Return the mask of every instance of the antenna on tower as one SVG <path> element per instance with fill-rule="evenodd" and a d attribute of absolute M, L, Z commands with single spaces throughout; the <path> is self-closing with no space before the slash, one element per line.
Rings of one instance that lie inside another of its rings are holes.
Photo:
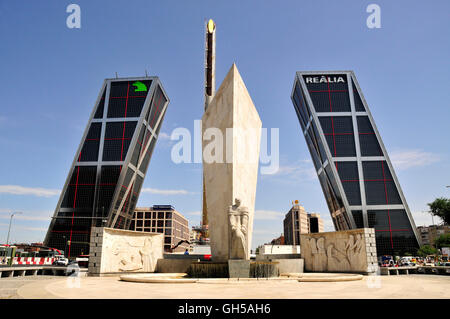
<path fill-rule="evenodd" d="M 115 74 L 116 78 L 118 78 L 118 75 L 116 71 Z"/>
<path fill-rule="evenodd" d="M 147 69 L 145 69 L 145 76 L 148 77 Z"/>

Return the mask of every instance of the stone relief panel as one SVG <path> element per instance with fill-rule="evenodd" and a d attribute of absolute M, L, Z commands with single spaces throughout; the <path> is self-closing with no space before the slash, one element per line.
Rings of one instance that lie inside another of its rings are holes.
<path fill-rule="evenodd" d="M 302 234 L 300 239 L 301 253 L 301 257 L 304 258 L 305 266 L 305 271 L 322 272 L 359 272 L 364 273 L 373 272 L 377 265 L 374 230 L 366 228 L 346 231 L 332 232 L 309 234 Z"/>
<path fill-rule="evenodd" d="M 163 234 L 146 233 L 130 231 L 119 230 L 108 228 L 103 228 L 103 233 L 101 237 L 101 253 L 100 264 L 98 268 L 99 273 L 134 272 L 154 272 L 156 268 L 157 260 L 163 257 Z"/>

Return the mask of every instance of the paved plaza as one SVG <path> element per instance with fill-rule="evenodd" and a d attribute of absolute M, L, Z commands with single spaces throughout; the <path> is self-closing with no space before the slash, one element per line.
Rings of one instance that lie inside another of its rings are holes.
<path fill-rule="evenodd" d="M 388 299 L 397 298 L 450 298 L 450 276 L 430 275 L 405 275 L 401 276 L 392 276 L 364 277 L 363 280 L 344 282 L 304 282 L 280 280 L 261 280 L 256 282 L 226 283 L 155 283 L 137 283 L 120 281 L 118 277 L 83 277 L 77 282 L 68 277 L 1 278 L 0 283 L 1 298 L 83 298 L 92 299 L 99 298 L 114 299 L 118 298 L 143 299 L 170 299 L 174 298 L 189 299 L 212 299 L 216 298 L 227 299 L 265 298 L 282 299 L 305 299 L 312 298 L 316 299 L 333 298 L 349 299 L 364 298 L 384 298 Z"/>
<path fill-rule="evenodd" d="M 49 283 L 51 279 L 60 279 L 63 277 L 51 276 L 26 276 L 24 277 L 0 278 L 0 299 L 13 299 L 24 298 L 17 295 L 17 290 L 23 286 L 32 283 L 38 282 L 42 282 L 42 285 Z"/>

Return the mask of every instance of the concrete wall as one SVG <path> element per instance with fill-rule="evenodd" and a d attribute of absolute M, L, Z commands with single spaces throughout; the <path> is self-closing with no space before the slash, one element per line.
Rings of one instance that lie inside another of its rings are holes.
<path fill-rule="evenodd" d="M 298 245 L 272 245 L 266 244 L 268 245 L 263 245 L 259 247 L 259 254 L 263 255 L 264 254 L 300 254 L 300 246 Z"/>
<path fill-rule="evenodd" d="M 343 231 L 310 234 L 301 234 L 300 245 L 301 243 L 301 254 L 305 264 L 305 271 L 318 272 L 340 272 L 373 273 L 378 269 L 374 229 L 367 228 Z"/>
<path fill-rule="evenodd" d="M 156 270 L 157 260 L 163 257 L 163 246 L 164 238 L 163 234 L 147 233 L 131 231 L 100 227 L 93 227 L 91 232 L 90 253 L 88 270 L 90 274 L 97 275 L 110 273 L 131 272 L 153 272 Z"/>
<path fill-rule="evenodd" d="M 197 260 L 189 259 L 158 259 L 157 261 L 156 272 L 161 273 L 187 273 L 189 267 L 192 262 Z"/>
<path fill-rule="evenodd" d="M 259 261 L 269 260 L 276 259 L 297 259 L 301 258 L 301 254 L 265 254 L 263 255 L 259 254 L 257 255 L 256 256 L 256 260 Z"/>
<path fill-rule="evenodd" d="M 304 260 L 302 259 L 296 258 L 298 259 L 273 259 L 270 261 L 277 262 L 278 262 L 278 267 L 280 274 L 287 273 L 303 273 L 304 271 Z"/>
<path fill-rule="evenodd" d="M 279 269 L 279 274 L 286 273 L 304 273 L 304 260 L 300 258 L 300 254 L 265 254 L 256 256 L 256 261 L 265 261 L 278 262 L 277 268 Z"/>

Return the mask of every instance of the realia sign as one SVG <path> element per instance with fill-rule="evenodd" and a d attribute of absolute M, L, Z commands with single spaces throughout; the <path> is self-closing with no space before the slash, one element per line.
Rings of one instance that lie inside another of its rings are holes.
<path fill-rule="evenodd" d="M 320 84 L 321 83 L 346 83 L 345 78 L 346 77 L 340 76 L 316 76 L 314 77 L 306 77 L 305 80 L 307 84 L 310 83 Z"/>

